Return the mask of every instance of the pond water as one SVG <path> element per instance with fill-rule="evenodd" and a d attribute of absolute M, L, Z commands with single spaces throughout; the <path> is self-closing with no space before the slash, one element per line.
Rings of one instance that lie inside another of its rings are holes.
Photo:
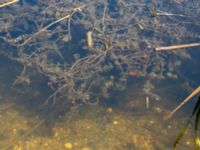
<path fill-rule="evenodd" d="M 154 51 L 159 47 L 196 43 L 200 42 L 200 2 L 196 0 L 189 1 L 185 0 L 148 1 L 144 0 L 98 0 L 88 1 L 70 0 L 60 1 L 56 0 L 40 1 L 25 1 L 0 0 L 0 127 L 0 150 L 7 150 L 129 150 L 171 150 L 177 137 L 193 110 L 198 98 L 198 94 L 176 112 L 171 118 L 166 119 L 170 112 L 200 85 L 200 46 L 162 51 Z M 176 148 L 182 150 L 194 149 L 193 143 L 194 131 L 192 124 L 187 133 Z"/>

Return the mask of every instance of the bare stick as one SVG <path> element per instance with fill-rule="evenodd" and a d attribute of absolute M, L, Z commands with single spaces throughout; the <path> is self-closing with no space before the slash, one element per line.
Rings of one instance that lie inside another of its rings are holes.
<path fill-rule="evenodd" d="M 168 51 L 176 49 L 185 48 L 191 47 L 200 46 L 200 43 L 192 43 L 190 44 L 184 44 L 180 45 L 168 46 L 159 47 L 155 48 L 155 51 Z"/>
<path fill-rule="evenodd" d="M 52 26 L 66 19 L 70 19 L 70 18 L 74 13 L 78 11 L 82 11 L 82 7 L 83 8 L 87 5 L 83 5 L 83 6 L 76 8 L 72 9 L 74 10 L 72 14 L 71 15 L 67 15 L 49 24 L 41 29 L 30 37 L 24 41 L 21 45 L 22 46 L 23 46 L 33 39 L 35 37 L 40 34 L 40 33 L 45 31 Z M 69 24 L 68 25 L 69 27 Z"/>
<path fill-rule="evenodd" d="M 192 98 L 196 95 L 200 93 L 200 86 L 198 87 L 185 99 L 172 111 L 170 113 L 166 118 L 167 120 L 169 118 L 180 108 Z"/>
<path fill-rule="evenodd" d="M 13 1 L 6 2 L 2 4 L 0 4 L 0 8 L 7 6 L 11 4 L 19 2 L 19 0 L 11 0 Z"/>
<path fill-rule="evenodd" d="M 185 15 L 179 14 L 175 14 L 161 11 L 158 10 L 156 13 L 156 15 L 161 16 L 173 16 L 186 17 L 190 17 Z"/>
<path fill-rule="evenodd" d="M 41 32 L 45 31 L 50 27 L 55 24 L 69 18 L 70 16 L 71 15 L 67 15 L 53 22 L 41 29 L 26 40 L 20 45 L 22 46 L 26 44 L 36 36 L 40 34 Z"/>

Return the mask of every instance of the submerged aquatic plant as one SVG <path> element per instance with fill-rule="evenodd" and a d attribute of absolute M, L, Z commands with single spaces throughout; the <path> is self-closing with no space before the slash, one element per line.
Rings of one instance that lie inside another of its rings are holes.
<path fill-rule="evenodd" d="M 124 1 L 120 0 L 116 1 L 100 0 L 89 1 L 71 0 L 60 1 L 56 0 L 43 1 L 39 1 L 34 5 L 21 5 L 13 3 L 5 6 L 0 9 L 0 32 L 1 48 L 0 53 L 6 55 L 11 59 L 19 62 L 23 65 L 23 69 L 13 85 L 27 83 L 31 85 L 31 79 L 28 78 L 33 75 L 33 70 L 37 70 L 37 74 L 43 75 L 48 81 L 47 85 L 53 92 L 44 103 L 58 105 L 62 107 L 74 105 L 81 103 L 92 104 L 97 104 L 100 98 L 108 98 L 109 93 L 112 91 L 125 89 L 127 80 L 130 75 L 133 77 L 142 77 L 150 75 L 154 78 L 161 79 L 170 73 L 175 75 L 181 59 L 190 59 L 190 55 L 183 51 L 176 51 L 165 53 L 165 54 L 154 51 L 154 48 L 160 45 L 173 44 L 179 44 L 189 39 L 194 40 L 200 39 L 200 37 L 191 30 L 191 25 L 198 28 L 200 23 L 200 13 L 197 8 L 200 4 L 198 1 L 189 2 L 185 1 L 182 5 L 174 2 L 164 1 L 157 1 L 153 3 L 151 1 L 127 0 Z M 107 87 L 108 82 L 113 82 Z M 152 17 L 152 7 L 154 14 Z"/>

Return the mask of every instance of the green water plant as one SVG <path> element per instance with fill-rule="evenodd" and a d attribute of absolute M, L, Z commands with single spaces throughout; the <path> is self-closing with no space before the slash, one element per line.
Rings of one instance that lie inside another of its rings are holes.
<path fill-rule="evenodd" d="M 199 131 L 200 123 L 199 125 L 200 121 L 200 97 L 199 97 L 197 102 L 193 110 L 192 114 L 189 118 L 189 120 L 188 120 L 183 128 L 178 135 L 173 145 L 173 150 L 176 150 L 178 145 L 183 138 L 186 134 L 190 125 L 191 125 L 194 119 L 194 140 L 193 138 L 194 144 L 194 150 L 200 150 L 200 140 Z"/>
<path fill-rule="evenodd" d="M 196 103 L 192 113 L 185 125 L 178 135 L 173 145 L 173 150 L 176 150 L 178 145 L 183 138 L 186 134 L 188 130 L 189 126 L 193 124 L 193 120 L 194 122 L 194 140 L 193 138 L 194 144 L 194 150 L 200 150 L 200 138 L 198 130 L 199 130 L 200 124 L 200 95 Z M 167 119 L 171 117 L 172 117 L 173 114 L 179 109 L 187 102 L 197 95 L 199 95 L 200 93 L 200 86 L 199 86 L 185 99 L 172 111 L 171 112 L 166 118 Z"/>

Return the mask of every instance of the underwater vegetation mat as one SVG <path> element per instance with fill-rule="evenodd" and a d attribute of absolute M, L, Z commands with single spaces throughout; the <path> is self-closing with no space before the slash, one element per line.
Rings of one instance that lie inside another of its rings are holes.
<path fill-rule="evenodd" d="M 82 103 L 95 105 L 103 98 L 109 98 L 111 91 L 120 91 L 125 89 L 128 77 L 147 77 L 161 79 L 169 76 L 175 77 L 176 71 L 181 64 L 182 60 L 191 58 L 189 53 L 184 51 L 176 51 L 165 53 L 154 52 L 154 48 L 163 45 L 174 45 L 184 43 L 190 39 L 190 42 L 199 40 L 198 34 L 199 30 L 195 30 L 200 24 L 198 7 L 200 2 L 194 0 L 193 2 L 182 1 L 179 3 L 176 1 L 157 1 L 153 2 L 125 0 L 127 1 L 116 0 L 73 1 L 62 1 L 51 0 L 47 1 L 38 1 L 33 4 L 27 2 L 22 5 L 16 3 L 1 8 L 0 32 L 1 46 L 1 53 L 23 65 L 23 69 L 20 75 L 19 74 L 12 85 L 24 84 L 30 87 L 33 83 L 33 78 L 39 74 L 45 77 L 47 81 L 46 85 L 54 92 L 45 100 L 46 105 L 52 105 L 57 104 L 61 107 L 78 103 Z"/>

